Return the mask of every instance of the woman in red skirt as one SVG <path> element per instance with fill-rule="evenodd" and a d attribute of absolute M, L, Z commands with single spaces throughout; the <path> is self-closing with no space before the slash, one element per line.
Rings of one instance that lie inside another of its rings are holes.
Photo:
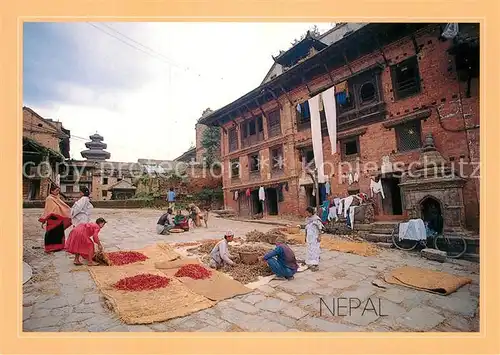
<path fill-rule="evenodd" d="M 107 222 L 102 218 L 98 218 L 95 223 L 84 223 L 77 226 L 71 231 L 67 242 L 65 246 L 66 251 L 75 255 L 74 264 L 77 265 L 82 265 L 80 258 L 80 256 L 88 260 L 88 266 L 99 265 L 93 261 L 94 251 L 94 242 L 98 245 L 99 250 L 102 252 L 103 248 L 98 236 L 99 232 Z"/>

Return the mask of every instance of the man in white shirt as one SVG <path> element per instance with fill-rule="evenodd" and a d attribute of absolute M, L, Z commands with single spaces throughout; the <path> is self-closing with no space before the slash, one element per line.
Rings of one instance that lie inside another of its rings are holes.
<path fill-rule="evenodd" d="M 234 240 L 234 233 L 230 231 L 225 234 L 224 239 L 223 239 L 217 243 L 210 253 L 211 257 L 210 266 L 211 268 L 218 269 L 225 265 L 233 266 L 236 264 L 231 260 L 231 256 L 229 252 L 229 248 L 228 243 Z"/>

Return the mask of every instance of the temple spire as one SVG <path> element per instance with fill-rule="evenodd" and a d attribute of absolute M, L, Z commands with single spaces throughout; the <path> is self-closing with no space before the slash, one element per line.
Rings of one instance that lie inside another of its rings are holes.
<path fill-rule="evenodd" d="M 100 136 L 97 132 L 89 137 L 91 141 L 84 144 L 89 149 L 81 151 L 82 157 L 89 160 L 98 161 L 102 161 L 110 158 L 110 153 L 104 150 L 107 148 L 107 144 L 103 143 L 104 137 Z"/>

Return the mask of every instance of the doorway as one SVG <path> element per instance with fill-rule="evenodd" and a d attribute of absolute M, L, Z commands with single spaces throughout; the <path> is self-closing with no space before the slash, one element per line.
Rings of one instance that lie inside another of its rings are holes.
<path fill-rule="evenodd" d="M 382 186 L 384 191 L 385 197 L 382 201 L 383 210 L 386 215 L 403 215 L 403 209 L 401 191 L 399 185 L 400 181 L 400 177 L 393 175 L 382 178 Z"/>
<path fill-rule="evenodd" d="M 251 193 L 250 200 L 251 198 L 251 208 L 252 214 L 263 214 L 263 206 L 260 200 L 259 199 L 259 190 L 257 189 L 258 190 L 253 190 Z"/>
<path fill-rule="evenodd" d="M 268 214 L 271 215 L 278 215 L 278 196 L 277 189 L 275 188 L 267 188 L 266 191 L 266 195 Z"/>
<path fill-rule="evenodd" d="M 313 185 L 309 185 L 305 186 L 306 199 L 307 205 L 312 207 L 316 207 L 316 197 L 313 195 L 314 189 Z"/>
<path fill-rule="evenodd" d="M 40 194 L 40 180 L 31 180 L 30 182 L 30 186 L 28 198 L 30 200 L 36 200 L 37 198 Z"/>

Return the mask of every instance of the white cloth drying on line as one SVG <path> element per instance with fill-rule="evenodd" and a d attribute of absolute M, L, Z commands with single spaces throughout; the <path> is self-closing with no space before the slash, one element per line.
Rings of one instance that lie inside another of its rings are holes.
<path fill-rule="evenodd" d="M 264 201 L 265 199 L 265 191 L 263 187 L 260 187 L 259 190 L 259 199 L 260 201 Z"/>
<path fill-rule="evenodd" d="M 385 195 L 383 189 L 381 180 L 380 179 L 377 183 L 373 180 L 371 180 L 370 185 L 371 198 L 375 194 L 381 193 L 383 199 L 385 199 Z"/>
<path fill-rule="evenodd" d="M 338 220 L 337 211 L 337 207 L 335 206 L 333 206 L 329 208 L 328 219 L 329 221 L 334 220 L 332 219 Z"/>
<path fill-rule="evenodd" d="M 358 182 L 359 180 L 359 174 L 356 172 L 354 175 L 354 182 Z"/>
<path fill-rule="evenodd" d="M 410 221 L 403 223 L 399 223 L 399 240 L 413 240 L 417 241 L 426 240 L 427 235 L 426 234 L 426 230 L 425 225 L 422 219 L 411 219 Z"/>
<path fill-rule="evenodd" d="M 348 184 L 351 185 L 353 184 L 353 177 L 352 173 L 349 173 L 348 176 Z"/>
<path fill-rule="evenodd" d="M 355 212 L 356 208 L 359 208 L 359 206 L 351 206 L 349 210 L 349 216 L 351 225 L 351 229 L 354 229 L 354 222 Z"/>

